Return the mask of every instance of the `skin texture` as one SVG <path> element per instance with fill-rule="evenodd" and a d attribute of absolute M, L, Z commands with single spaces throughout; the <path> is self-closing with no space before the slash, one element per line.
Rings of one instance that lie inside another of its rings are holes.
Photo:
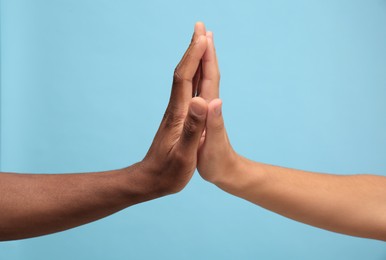
<path fill-rule="evenodd" d="M 200 67 L 201 60 L 207 48 L 207 39 L 204 25 L 197 22 L 190 46 L 175 70 L 170 100 L 163 119 L 148 152 L 142 161 L 126 168 L 117 170 L 93 173 L 71 174 L 30 174 L 0 173 L 0 241 L 11 240 L 33 237 L 60 231 L 81 225 L 101 218 L 135 204 L 143 202 L 180 191 L 189 182 L 196 167 L 197 157 L 197 151 L 205 126 L 207 111 L 207 104 L 204 99 L 192 96 L 196 92 L 200 76 Z"/>
<path fill-rule="evenodd" d="M 203 58 L 203 74 L 212 79 L 202 87 L 209 89 L 204 98 L 209 101 L 206 129 L 198 154 L 198 171 L 202 177 L 225 191 L 289 218 L 314 226 L 332 231 L 360 237 L 382 240 L 386 241 L 386 177 L 373 175 L 353 175 L 347 176 L 315 173 L 263 164 L 251 161 L 237 154 L 233 149 L 227 135 L 221 110 L 222 102 L 218 99 L 220 75 L 213 44 L 213 37 L 208 37 L 208 48 Z"/>

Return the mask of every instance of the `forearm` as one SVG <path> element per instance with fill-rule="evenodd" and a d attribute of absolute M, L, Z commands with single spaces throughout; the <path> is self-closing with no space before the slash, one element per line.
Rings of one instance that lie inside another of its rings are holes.
<path fill-rule="evenodd" d="M 329 230 L 350 235 L 377 239 L 386 240 L 386 177 L 371 175 L 352 175 L 348 176 L 314 173 L 268 165 L 253 162 L 241 157 L 232 173 L 228 173 L 229 178 L 218 182 L 217 185 L 224 190 L 277 213 L 301 222 Z"/>
<path fill-rule="evenodd" d="M 28 174 L 0 173 L 0 240 L 9 240 L 25 238 L 47 234 L 75 227 L 101 218 L 123 209 L 131 205 L 156 198 L 165 194 L 163 191 L 157 189 L 157 185 L 145 172 L 140 162 L 130 167 L 118 170 L 93 173 L 71 174 Z"/>
<path fill-rule="evenodd" d="M 198 84 L 207 77 L 200 78 L 201 69 L 200 65 L 207 48 L 207 39 L 205 27 L 202 23 L 197 23 L 190 45 L 174 72 L 172 90 L 168 106 L 156 135 L 148 152 L 142 162 L 124 169 L 106 172 L 78 174 L 49 175 L 0 173 L 0 240 L 18 239 L 41 235 L 68 229 L 106 216 L 131 205 L 153 199 L 182 190 L 190 180 L 196 167 L 198 150 L 205 126 L 208 107 L 205 96 L 196 98 Z"/>

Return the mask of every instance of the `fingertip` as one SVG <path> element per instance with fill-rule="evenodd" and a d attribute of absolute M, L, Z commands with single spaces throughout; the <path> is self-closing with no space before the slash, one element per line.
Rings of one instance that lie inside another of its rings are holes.
<path fill-rule="evenodd" d="M 201 21 L 197 21 L 195 24 L 194 28 L 195 32 L 200 32 L 205 31 L 205 24 Z"/>
<path fill-rule="evenodd" d="M 207 31 L 206 34 L 207 37 L 211 39 L 213 39 L 213 32 L 211 31 Z"/>
<path fill-rule="evenodd" d="M 222 112 L 222 100 L 217 98 L 215 99 L 213 99 L 208 105 L 209 114 L 214 116 L 216 117 L 221 116 Z"/>
<path fill-rule="evenodd" d="M 216 109 L 221 109 L 222 105 L 222 100 L 218 98 L 216 98 L 211 101 L 210 102 L 208 105 L 208 107 L 210 111 L 214 111 Z"/>
<path fill-rule="evenodd" d="M 193 97 L 192 100 L 192 102 L 196 102 L 201 103 L 207 105 L 207 102 L 201 97 Z"/>
<path fill-rule="evenodd" d="M 193 97 L 190 103 L 190 108 L 192 113 L 197 116 L 202 116 L 207 114 L 208 106 L 206 102 L 203 98 L 199 97 Z"/>
<path fill-rule="evenodd" d="M 200 21 L 199 21 L 195 23 L 193 35 L 191 41 L 193 43 L 198 41 L 199 36 L 203 35 L 206 36 L 206 29 L 204 23 Z"/>
<path fill-rule="evenodd" d="M 200 35 L 204 35 L 205 37 L 206 33 L 206 29 L 205 26 L 203 22 L 198 21 L 198 23 L 197 21 L 194 27 L 194 34 L 198 36 Z"/>

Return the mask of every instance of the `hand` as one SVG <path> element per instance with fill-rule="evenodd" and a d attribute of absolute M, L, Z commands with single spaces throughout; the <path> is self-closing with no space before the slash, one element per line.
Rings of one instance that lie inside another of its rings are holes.
<path fill-rule="evenodd" d="M 147 154 L 141 163 L 144 171 L 152 180 L 152 184 L 156 190 L 164 194 L 168 194 L 177 192 L 183 189 L 191 178 L 196 167 L 197 159 L 197 151 L 200 143 L 200 139 L 204 130 L 207 113 L 207 104 L 204 99 L 194 96 L 198 79 L 200 75 L 199 70 L 201 60 L 207 48 L 207 39 L 204 25 L 197 22 L 190 46 L 177 66 L 174 73 L 173 84 L 169 103 L 164 116 L 157 133 Z"/>
<path fill-rule="evenodd" d="M 198 163 L 197 167 L 200 174 L 205 180 L 215 183 L 215 184 L 231 180 L 231 174 L 235 172 L 235 168 L 239 159 L 239 157 L 231 146 L 227 135 L 222 114 L 222 102 L 219 98 L 219 89 L 220 75 L 216 53 L 214 45 L 212 32 L 206 32 L 208 46 L 202 60 L 202 78 L 199 85 L 199 96 L 209 102 L 208 107 L 208 112 L 206 126 L 206 130 L 201 140 L 201 144 L 198 153 Z"/>

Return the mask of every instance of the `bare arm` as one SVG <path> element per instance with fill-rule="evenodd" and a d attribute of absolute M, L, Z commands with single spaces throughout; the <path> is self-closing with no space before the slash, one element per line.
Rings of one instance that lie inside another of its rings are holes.
<path fill-rule="evenodd" d="M 193 86 L 201 59 L 207 47 L 204 24 L 198 23 L 195 28 L 195 33 L 188 49 L 175 71 L 170 101 L 157 133 L 147 154 L 141 162 L 123 169 L 95 173 L 46 175 L 32 174 L 0 173 L 0 241 L 11 240 L 37 236 L 60 231 L 90 222 L 106 216 L 132 205 L 177 192 L 184 188 L 191 177 L 196 167 L 197 151 L 206 120 L 207 104 L 202 98 L 193 97 Z"/>
<path fill-rule="evenodd" d="M 371 175 L 355 175 L 347 176 L 315 173 L 268 165 L 251 161 L 238 155 L 231 147 L 225 128 L 221 110 L 222 102 L 218 98 L 219 80 L 212 80 L 210 86 L 213 94 L 209 98 L 208 111 L 205 140 L 199 150 L 198 165 L 199 172 L 202 177 L 228 192 L 270 210 L 295 220 L 311 225 L 336 232 L 357 236 L 382 240 L 386 240 L 386 177 Z M 217 60 L 215 56 L 213 41 L 209 40 L 207 52 L 204 56 L 209 62 L 205 64 L 212 69 L 203 70 L 214 79 L 219 79 L 219 71 L 213 62 Z"/>
<path fill-rule="evenodd" d="M 77 174 L 61 174 L 55 175 L 0 173 L 0 188 L 1 192 L 0 201 L 0 240 L 10 240 L 31 237 L 60 231 L 84 224 L 104 217 L 134 204 L 153 199 L 167 194 L 167 190 L 162 191 L 152 177 L 146 174 L 142 162 L 124 169 L 105 172 Z"/>
<path fill-rule="evenodd" d="M 347 176 L 316 173 L 268 165 L 254 162 L 236 155 L 233 171 L 222 172 L 230 175 L 225 179 L 219 178 L 213 182 L 223 190 L 287 217 L 310 225 L 336 232 L 356 236 L 377 239 L 386 241 L 386 177 L 373 175 L 351 175 Z"/>

